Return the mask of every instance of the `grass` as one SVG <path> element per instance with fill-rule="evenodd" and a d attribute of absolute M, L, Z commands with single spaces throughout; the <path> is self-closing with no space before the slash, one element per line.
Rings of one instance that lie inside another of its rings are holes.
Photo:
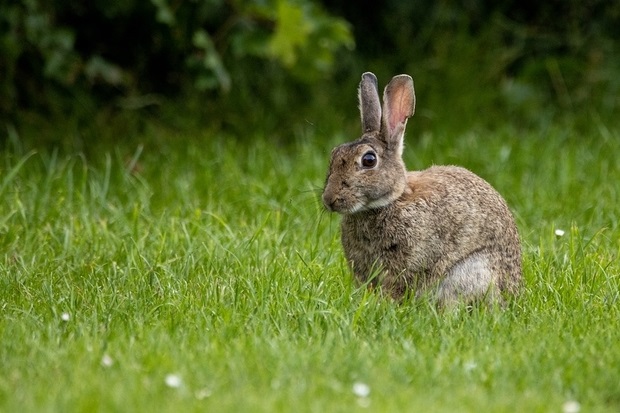
<path fill-rule="evenodd" d="M 0 411 L 159 411 L 305 411 L 554 412 L 571 411 L 568 402 L 576 401 L 587 413 L 620 411 L 620 300 L 619 295 L 620 131 L 597 125 L 585 135 L 569 125 L 527 130 L 507 126 L 499 130 L 473 131 L 456 136 L 410 131 L 405 152 L 410 169 L 437 163 L 459 163 L 488 179 L 506 198 L 515 212 L 523 240 L 526 289 L 505 311 L 475 309 L 471 314 L 441 315 L 424 301 L 399 305 L 353 284 L 339 246 L 338 217 L 323 213 L 318 200 L 331 147 L 347 138 L 309 129 L 304 138 L 284 147 L 260 136 L 241 142 L 205 133 L 192 137 L 146 128 L 142 135 L 112 150 L 82 155 L 7 150 L 0 155 L 0 309 Z"/>

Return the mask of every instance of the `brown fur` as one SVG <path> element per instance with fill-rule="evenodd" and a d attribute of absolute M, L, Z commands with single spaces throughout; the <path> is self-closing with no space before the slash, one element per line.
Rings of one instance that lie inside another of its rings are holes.
<path fill-rule="evenodd" d="M 344 252 L 357 280 L 380 286 L 397 300 L 410 290 L 417 296 L 429 293 L 434 294 L 441 305 L 490 297 L 495 300 L 499 293 L 516 294 L 521 283 L 521 255 L 519 237 L 514 220 L 504 200 L 486 181 L 464 168 L 453 166 L 434 166 L 423 171 L 407 172 L 401 159 L 402 141 L 406 120 L 413 112 L 413 84 L 408 77 L 398 75 L 385 89 L 382 130 L 367 132 L 357 141 L 339 146 L 333 152 L 323 198 L 326 208 L 343 214 L 341 227 Z M 378 102 L 378 96 L 366 96 L 372 89 L 372 79 L 366 73 L 360 88 L 360 107 L 375 112 L 362 115 L 362 119 L 374 119 L 382 112 L 372 101 Z M 364 168 L 360 159 L 367 152 L 375 153 L 378 160 L 375 168 Z M 394 124 L 393 119 L 403 119 Z"/>

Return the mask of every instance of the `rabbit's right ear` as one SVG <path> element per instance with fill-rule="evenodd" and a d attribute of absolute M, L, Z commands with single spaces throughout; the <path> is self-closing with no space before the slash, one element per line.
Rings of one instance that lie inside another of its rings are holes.
<path fill-rule="evenodd" d="M 383 101 L 384 105 L 383 112 L 385 130 L 383 134 L 389 147 L 397 148 L 398 152 L 402 154 L 403 142 L 405 127 L 408 119 L 414 114 L 416 101 L 413 81 L 411 77 L 407 75 L 398 75 L 393 78 L 385 88 Z"/>
<path fill-rule="evenodd" d="M 381 126 L 381 107 L 379 98 L 377 77 L 371 72 L 367 72 L 363 74 L 359 87 L 359 102 L 363 133 L 379 131 Z"/>

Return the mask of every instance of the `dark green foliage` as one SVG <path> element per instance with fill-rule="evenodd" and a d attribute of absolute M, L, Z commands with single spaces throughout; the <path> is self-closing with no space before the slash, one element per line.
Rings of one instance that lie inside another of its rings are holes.
<path fill-rule="evenodd" d="M 0 5 L 1 66 L 0 93 L 3 97 L 0 109 L 4 112 L 24 108 L 40 107 L 49 109 L 66 104 L 65 100 L 80 98 L 90 94 L 97 102 L 107 102 L 119 98 L 121 107 L 132 108 L 153 104 L 158 100 L 146 94 L 155 93 L 165 96 L 177 96 L 192 92 L 214 91 L 211 96 L 247 85 L 235 81 L 240 73 L 250 73 L 258 80 L 266 63 L 270 70 L 302 82 L 315 81 L 331 70 L 335 62 L 335 52 L 342 47 L 352 47 L 353 43 L 347 23 L 326 13 L 313 1 L 235 1 L 209 0 L 170 2 L 166 0 L 140 1 L 48 2 L 36 0 L 23 0 L 18 2 Z"/>
<path fill-rule="evenodd" d="M 620 78 L 614 74 L 620 70 L 619 50 L 616 39 L 620 38 L 620 3 L 599 0 L 538 2 L 534 4 L 512 1 L 495 2 L 481 1 L 455 2 L 406 2 L 395 0 L 383 2 L 348 2 L 340 0 L 323 0 L 327 8 L 343 16 L 352 24 L 359 58 L 367 69 L 374 70 L 384 79 L 404 71 L 414 76 L 422 117 L 435 124 L 458 124 L 495 123 L 499 117 L 507 121 L 544 123 L 563 115 L 573 116 L 591 112 L 615 113 L 620 107 Z"/>
<path fill-rule="evenodd" d="M 618 2 L 569 0 L 536 3 L 471 1 L 466 2 L 422 1 L 349 2 L 341 0 L 200 0 L 173 2 L 168 0 L 71 2 L 31 0 L 0 3 L 0 121 L 20 131 L 27 124 L 43 131 L 40 141 L 66 140 L 67 129 L 55 132 L 67 117 L 77 123 L 69 133 L 82 134 L 97 118 L 104 126 L 110 117 L 127 116 L 156 118 L 175 128 L 201 126 L 242 138 L 251 130 L 284 141 L 318 127 L 322 134 L 337 128 L 347 133 L 357 133 L 356 88 L 362 71 L 374 70 L 383 86 L 392 75 L 405 72 L 414 76 L 418 98 L 417 129 L 448 129 L 459 132 L 480 124 L 493 128 L 507 122 L 527 127 L 547 125 L 561 118 L 575 118 L 576 123 L 589 124 L 594 117 L 614 121 L 620 106 L 620 52 L 617 40 L 620 36 L 620 6 Z"/>

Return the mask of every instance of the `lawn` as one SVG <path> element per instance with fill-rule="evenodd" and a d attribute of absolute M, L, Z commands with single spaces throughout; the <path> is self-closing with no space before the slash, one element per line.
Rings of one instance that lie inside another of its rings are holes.
<path fill-rule="evenodd" d="M 179 134 L 150 127 L 122 144 L 83 155 L 45 149 L 30 153 L 17 146 L 0 153 L 0 367 L 0 412 L 187 412 L 355 412 L 620 412 L 620 161 L 620 130 L 594 123 L 585 131 L 573 125 L 483 129 L 454 134 L 410 129 L 404 154 L 410 170 L 437 164 L 461 164 L 487 179 L 504 195 L 515 214 L 522 238 L 526 288 L 504 311 L 478 308 L 469 313 L 441 314 L 426 302 L 397 303 L 353 284 L 339 245 L 339 217 L 323 211 L 319 199 L 331 147 L 352 137 L 310 126 L 290 143 L 271 142 L 269 136 L 245 136 L 242 140 L 206 132 Z"/>

